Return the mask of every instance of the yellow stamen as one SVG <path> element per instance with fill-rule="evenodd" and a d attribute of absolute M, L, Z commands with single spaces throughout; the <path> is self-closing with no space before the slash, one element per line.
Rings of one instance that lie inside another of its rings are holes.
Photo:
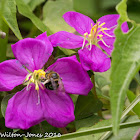
<path fill-rule="evenodd" d="M 84 48 L 85 44 L 86 38 L 84 38 L 83 45 L 82 46 L 82 50 Z"/>
<path fill-rule="evenodd" d="M 101 37 L 100 38 L 100 39 L 103 43 L 105 46 L 109 48 L 110 46 L 107 45 Z"/>
<path fill-rule="evenodd" d="M 35 90 L 37 90 L 38 92 L 39 88 L 38 83 L 39 82 L 35 81 Z"/>
<path fill-rule="evenodd" d="M 85 39 L 88 34 L 87 31 L 85 34 L 84 32 Z"/>
<path fill-rule="evenodd" d="M 32 74 L 31 73 L 27 75 L 24 81 L 25 82 L 27 82 Z"/>
<path fill-rule="evenodd" d="M 41 103 L 40 102 L 39 90 L 37 90 L 38 100 L 37 105 Z"/>
<path fill-rule="evenodd" d="M 105 46 L 109 47 L 111 47 L 107 45 L 103 39 L 103 35 L 99 33 L 101 32 L 108 36 L 109 37 L 114 37 L 105 32 L 106 31 L 111 29 L 112 28 L 101 27 L 105 25 L 105 22 L 101 23 L 96 21 L 96 24 L 93 26 L 91 22 L 91 29 L 89 35 L 86 31 L 86 33 L 84 33 L 84 38 L 82 48 L 82 50 L 85 46 L 85 41 L 88 40 L 90 46 L 89 49 L 90 51 L 92 47 L 92 44 L 97 45 L 98 41 L 100 41 L 101 40 Z M 96 39 L 99 37 L 101 39 Z"/>
<path fill-rule="evenodd" d="M 37 105 L 40 104 L 39 89 L 40 86 L 43 90 L 44 87 L 42 86 L 41 79 L 44 78 L 45 78 L 46 72 L 44 70 L 40 69 L 38 70 L 34 70 L 34 72 L 30 72 L 26 77 L 24 81 L 24 83 L 28 86 L 26 88 L 28 91 L 31 87 L 30 84 L 33 83 L 35 84 L 35 90 L 37 91 L 38 97 L 38 101 Z"/>
<path fill-rule="evenodd" d="M 41 78 L 45 78 L 45 73 L 46 75 L 45 71 L 44 71 L 41 69 L 37 70 L 33 70 L 35 71 L 33 73 L 29 73 L 26 77 L 24 81 L 24 83 L 27 83 L 27 86 L 32 83 L 36 84 L 35 85 L 35 90 L 39 91 L 37 90 L 39 90 L 40 80 Z"/>
<path fill-rule="evenodd" d="M 103 22 L 103 23 L 98 26 L 101 27 L 106 24 L 104 23 L 106 22 Z"/>
<path fill-rule="evenodd" d="M 91 50 L 92 46 L 92 41 L 90 39 L 90 46 L 89 50 Z"/>
<path fill-rule="evenodd" d="M 103 33 L 110 37 L 114 37 L 110 35 L 103 31 L 102 30 Z"/>
<path fill-rule="evenodd" d="M 84 39 L 83 43 L 82 48 L 83 49 L 85 45 L 85 43 L 88 33 L 84 33 Z"/>
<path fill-rule="evenodd" d="M 89 34 L 88 38 L 89 37 L 91 40 L 92 34 Z"/>

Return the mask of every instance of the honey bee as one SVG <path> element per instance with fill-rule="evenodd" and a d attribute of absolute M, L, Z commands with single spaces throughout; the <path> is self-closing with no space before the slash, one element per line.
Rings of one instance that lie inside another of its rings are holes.
<path fill-rule="evenodd" d="M 47 71 L 45 75 L 45 78 L 41 80 L 41 81 L 45 87 L 46 88 L 50 90 L 56 90 L 61 86 L 64 90 L 63 85 L 63 84 L 61 80 L 62 80 L 59 75 L 59 74 L 51 70 L 49 71 Z"/>

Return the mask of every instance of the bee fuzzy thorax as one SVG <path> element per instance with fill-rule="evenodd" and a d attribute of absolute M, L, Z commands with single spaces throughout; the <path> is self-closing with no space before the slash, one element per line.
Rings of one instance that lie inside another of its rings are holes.
<path fill-rule="evenodd" d="M 59 74 L 53 71 L 47 71 L 45 76 L 46 78 L 46 79 L 43 83 L 46 88 L 50 90 L 56 90 L 59 86 L 59 80 L 62 78 L 60 78 Z"/>

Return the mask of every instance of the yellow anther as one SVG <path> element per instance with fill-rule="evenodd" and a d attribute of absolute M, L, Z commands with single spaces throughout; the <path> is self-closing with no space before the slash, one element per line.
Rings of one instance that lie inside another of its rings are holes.
<path fill-rule="evenodd" d="M 27 88 L 29 84 L 34 83 L 35 85 L 35 90 L 39 90 L 39 87 L 41 78 L 44 78 L 46 73 L 45 72 L 44 70 L 40 69 L 38 70 L 34 70 L 34 72 L 33 73 L 29 73 L 26 77 L 24 83 L 28 84 L 27 85 Z"/>
<path fill-rule="evenodd" d="M 103 31 L 102 31 L 104 34 L 110 37 L 114 37 L 112 36 L 107 33 Z"/>
<path fill-rule="evenodd" d="M 96 36 L 103 37 L 103 35 L 99 34 Z"/>
<path fill-rule="evenodd" d="M 98 26 L 101 27 L 106 24 L 104 23 L 106 22 L 103 22 L 103 23 Z"/>
<path fill-rule="evenodd" d="M 27 75 L 24 81 L 24 82 L 28 81 L 30 77 L 32 74 L 31 73 Z"/>
<path fill-rule="evenodd" d="M 84 33 L 85 38 L 88 34 L 87 31 L 86 33 Z"/>
<path fill-rule="evenodd" d="M 85 42 L 87 39 L 90 47 L 89 48 L 90 51 L 92 47 L 92 44 L 97 45 L 98 41 L 100 41 L 101 40 L 105 46 L 109 47 L 111 47 L 107 45 L 103 39 L 103 35 L 102 34 L 98 34 L 101 32 L 108 36 L 109 37 L 114 37 L 105 32 L 106 31 L 111 29 L 105 27 L 105 28 L 101 26 L 103 26 L 107 23 L 104 22 L 100 24 L 100 21 L 97 22 L 96 20 L 96 24 L 93 25 L 91 22 L 91 29 L 89 35 L 86 31 L 86 33 L 84 33 L 84 38 L 82 48 L 83 49 L 85 45 Z M 99 40 L 98 38 L 99 36 Z"/>
<path fill-rule="evenodd" d="M 45 77 L 45 72 L 43 70 L 39 69 L 40 70 L 34 70 L 34 73 L 35 77 L 38 76 L 38 78 Z"/>
<path fill-rule="evenodd" d="M 98 25 L 95 24 L 92 28 L 91 30 L 93 31 L 96 27 Z"/>
<path fill-rule="evenodd" d="M 89 38 L 93 37 L 92 36 L 92 34 L 89 34 Z"/>
<path fill-rule="evenodd" d="M 30 82 L 34 83 L 34 79 L 32 78 L 31 77 Z"/>
<path fill-rule="evenodd" d="M 35 85 L 35 90 L 39 90 L 38 82 L 36 80 Z"/>

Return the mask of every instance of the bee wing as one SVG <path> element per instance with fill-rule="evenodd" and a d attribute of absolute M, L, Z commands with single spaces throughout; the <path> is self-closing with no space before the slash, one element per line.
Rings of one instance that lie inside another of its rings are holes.
<path fill-rule="evenodd" d="M 57 85 L 53 79 L 54 78 L 50 78 L 53 88 L 55 91 L 57 89 Z"/>
<path fill-rule="evenodd" d="M 65 91 L 63 83 L 60 77 L 58 82 L 59 84 L 59 89 L 58 87 L 59 92 L 63 92 L 61 93 L 65 94 Z"/>

